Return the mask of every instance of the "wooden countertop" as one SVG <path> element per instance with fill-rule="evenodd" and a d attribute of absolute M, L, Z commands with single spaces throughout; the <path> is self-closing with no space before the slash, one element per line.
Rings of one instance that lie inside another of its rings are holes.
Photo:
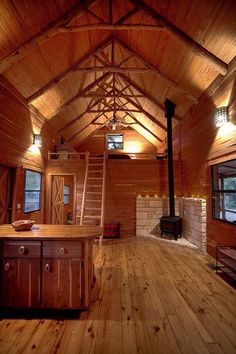
<path fill-rule="evenodd" d="M 33 239 L 60 239 L 86 239 L 93 238 L 96 236 L 101 236 L 102 228 L 98 226 L 88 225 L 89 226 L 71 225 L 62 225 L 40 224 L 35 224 L 30 231 L 15 231 L 10 224 L 0 225 L 0 239 L 28 239 L 26 240 Z"/>

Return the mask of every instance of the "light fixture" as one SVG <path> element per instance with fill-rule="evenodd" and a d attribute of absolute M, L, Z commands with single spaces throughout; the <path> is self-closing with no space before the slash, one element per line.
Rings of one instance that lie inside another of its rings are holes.
<path fill-rule="evenodd" d="M 34 134 L 33 137 L 33 144 L 39 147 L 42 145 L 42 138 L 40 134 Z"/>
<path fill-rule="evenodd" d="M 228 120 L 228 113 L 227 106 L 221 106 L 223 107 L 219 107 L 216 109 L 215 116 L 215 123 L 216 127 L 220 127 L 224 124 L 228 122 L 229 118 Z"/>

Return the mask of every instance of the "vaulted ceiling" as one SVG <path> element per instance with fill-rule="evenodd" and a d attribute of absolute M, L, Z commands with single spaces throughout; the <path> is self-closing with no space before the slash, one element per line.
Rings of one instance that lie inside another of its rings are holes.
<path fill-rule="evenodd" d="M 173 126 L 175 127 L 198 102 L 199 98 L 218 75 L 227 75 L 228 65 L 236 55 L 236 0 L 165 0 L 160 1 L 118 0 L 6 0 L 0 2 L 0 72 L 26 99 L 28 104 L 33 106 L 75 147 L 104 126 L 114 116 L 126 123 L 135 123 L 130 126 L 156 146 L 162 143 L 166 135 L 166 121 L 164 117 L 164 102 L 167 97 L 175 102 L 177 107 Z"/>

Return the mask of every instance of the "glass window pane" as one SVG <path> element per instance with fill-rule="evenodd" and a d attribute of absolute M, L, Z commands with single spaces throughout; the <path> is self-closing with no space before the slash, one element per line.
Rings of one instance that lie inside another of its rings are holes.
<path fill-rule="evenodd" d="M 25 198 L 24 211 L 27 212 L 33 211 L 40 210 L 40 192 L 25 192 Z"/>
<path fill-rule="evenodd" d="M 108 134 L 107 137 L 107 148 L 110 150 L 119 149 L 123 149 L 123 135 L 121 134 Z"/>
<path fill-rule="evenodd" d="M 28 170 L 26 170 L 26 178 L 25 189 L 28 190 L 39 190 L 40 192 L 41 186 L 41 173 L 36 172 Z"/>
<path fill-rule="evenodd" d="M 69 195 L 64 195 L 64 204 L 69 204 Z"/>
<path fill-rule="evenodd" d="M 70 190 L 69 186 L 64 186 L 64 194 L 69 194 L 69 188 Z"/>

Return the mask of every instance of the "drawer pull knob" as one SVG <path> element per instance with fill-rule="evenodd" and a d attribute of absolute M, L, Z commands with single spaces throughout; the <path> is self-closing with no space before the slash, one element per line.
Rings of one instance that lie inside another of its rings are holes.
<path fill-rule="evenodd" d="M 10 268 L 10 263 L 6 263 L 4 269 L 5 267 L 5 269 L 7 272 Z"/>
<path fill-rule="evenodd" d="M 65 250 L 62 246 L 62 248 L 60 248 L 60 254 L 63 255 L 65 254 Z"/>
<path fill-rule="evenodd" d="M 49 264 L 46 264 L 45 267 L 45 271 L 48 272 L 50 271 L 50 267 Z"/>
<path fill-rule="evenodd" d="M 25 247 L 24 246 L 20 246 L 19 249 L 19 254 L 24 254 L 25 250 Z"/>

